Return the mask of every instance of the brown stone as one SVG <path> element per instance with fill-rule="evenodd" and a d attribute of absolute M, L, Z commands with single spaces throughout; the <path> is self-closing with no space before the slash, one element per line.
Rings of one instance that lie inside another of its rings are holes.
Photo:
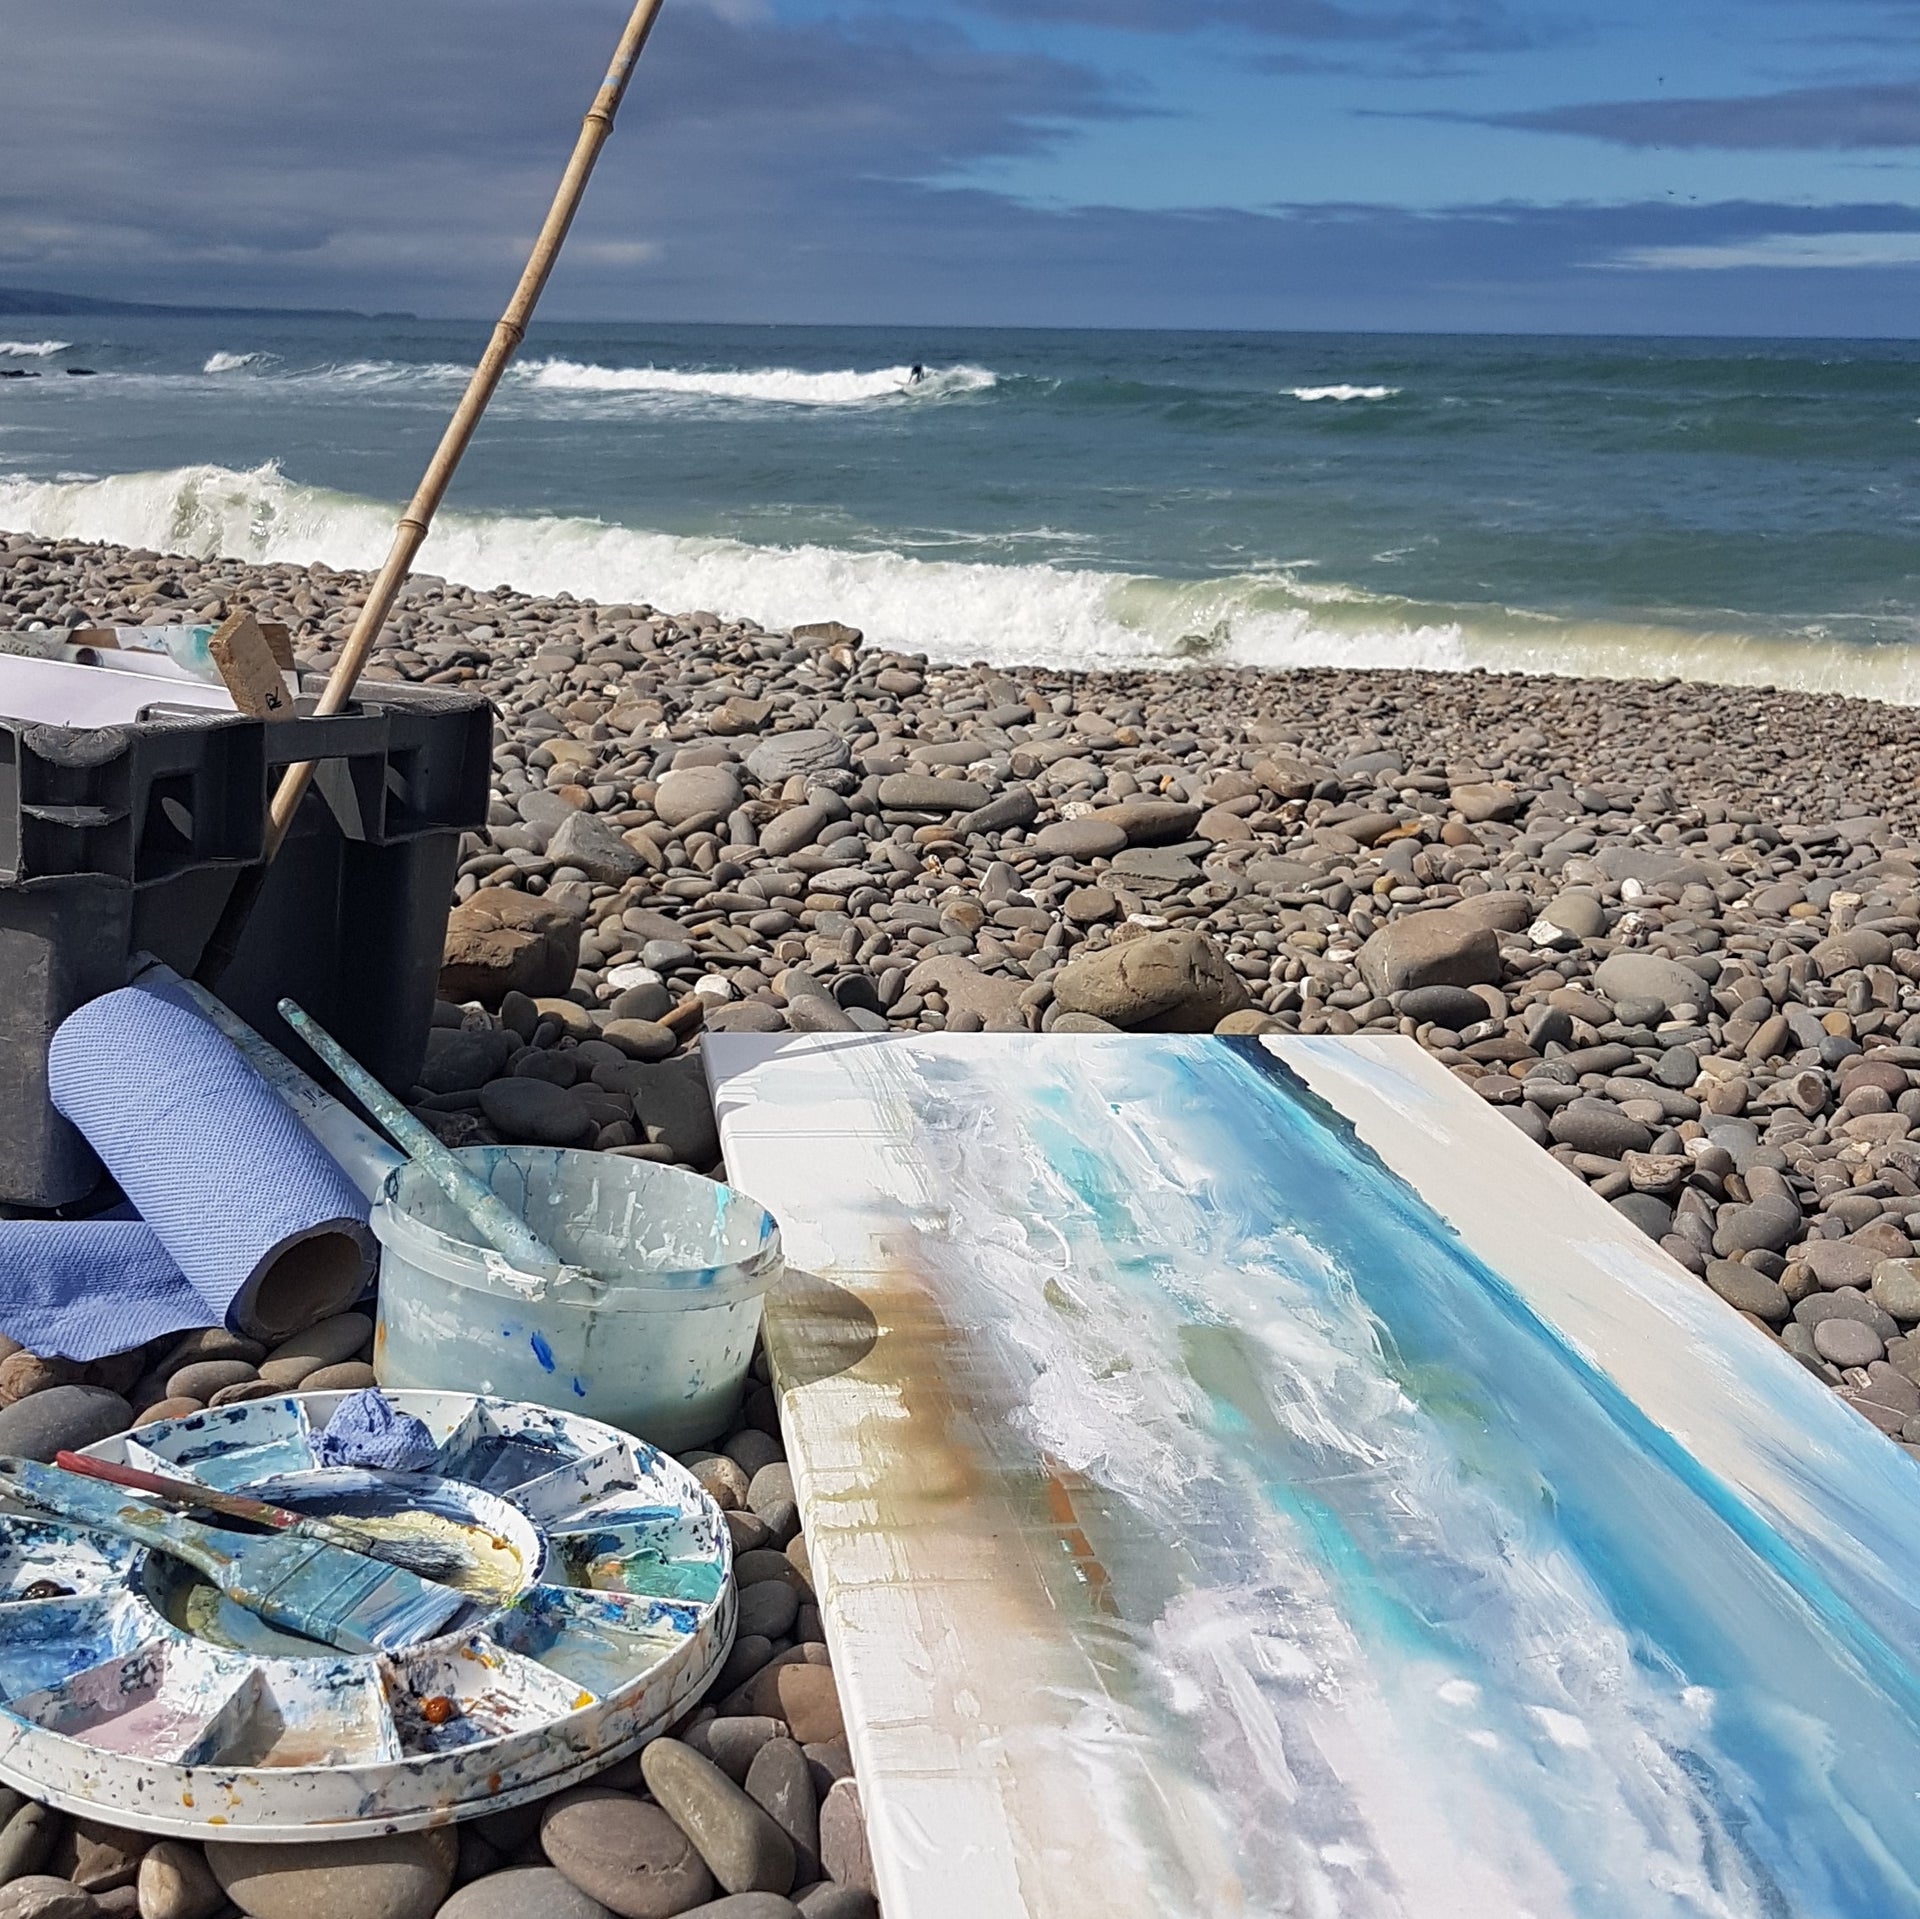
<path fill-rule="evenodd" d="M 570 988 L 579 960 L 581 920 L 565 908 L 505 887 L 484 887 L 450 913 L 439 981 L 440 998 L 458 1004 L 472 999 L 493 1007 L 511 990 L 532 998 L 564 994 Z"/>
<path fill-rule="evenodd" d="M 1249 1006 L 1248 991 L 1217 945 L 1202 933 L 1177 929 L 1120 942 L 1068 963 L 1054 980 L 1054 1002 L 1062 1011 L 1089 1014 L 1130 1030 L 1203 1033 L 1213 1031 L 1222 1019 Z"/>

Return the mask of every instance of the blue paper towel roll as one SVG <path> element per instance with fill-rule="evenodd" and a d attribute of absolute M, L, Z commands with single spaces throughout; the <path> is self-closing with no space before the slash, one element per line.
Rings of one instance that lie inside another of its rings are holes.
<path fill-rule="evenodd" d="M 244 1335 L 272 1343 L 357 1300 L 376 1257 L 364 1198 L 271 1089 L 222 1035 L 187 1007 L 131 986 L 87 1003 L 61 1024 L 49 1049 L 49 1088 L 54 1105 L 82 1132 L 207 1309 L 203 1324 L 222 1323 Z"/>
<path fill-rule="evenodd" d="M 0 1221 L 0 1330 L 34 1354 L 86 1362 L 186 1329 L 219 1322 L 149 1227 L 142 1222 L 103 1218 L 85 1221 Z"/>

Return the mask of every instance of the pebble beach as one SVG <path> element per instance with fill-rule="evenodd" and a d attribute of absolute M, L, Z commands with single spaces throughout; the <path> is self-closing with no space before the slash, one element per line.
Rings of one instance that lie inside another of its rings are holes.
<path fill-rule="evenodd" d="M 442 991 L 414 1108 L 445 1140 L 581 1146 L 719 1172 L 698 1050 L 704 1031 L 1195 1032 L 1407 1035 L 1727 1303 L 1725 1338 L 1778 1341 L 1888 1440 L 1920 1456 L 1920 709 L 1768 688 L 1414 671 L 1188 669 L 1090 673 L 946 663 L 883 648 L 830 617 L 779 632 L 704 611 L 478 591 L 417 576 L 367 678 L 481 690 L 498 711 L 489 820 L 462 840 Z M 702 1709 L 670 1740 L 545 1810 L 383 1843 L 405 1866 L 325 1847 L 274 1848 L 286 1887 L 244 1910 L 482 1919 L 493 1913 L 854 1919 L 877 1908 L 771 1393 L 760 1385 L 732 1436 L 689 1462 L 729 1514 L 744 1585 L 742 1638 Z M 0 626 L 214 619 L 240 606 L 290 627 L 301 667 L 325 672 L 366 590 L 365 575 L 0 534 Z M 350 1314 L 273 1355 L 216 1333 L 79 1367 L 15 1351 L 0 1361 L 0 1452 L 81 1444 L 130 1423 L 298 1386 L 364 1384 L 367 1322 Z M 0 1912 L 204 1919 L 231 1909 L 223 1853 L 121 1835 L 111 1868 L 87 1864 L 112 1839 L 19 1801 L 0 1830 Z M 50 1876 L 70 1893 L 8 1908 L 17 1887 Z"/>

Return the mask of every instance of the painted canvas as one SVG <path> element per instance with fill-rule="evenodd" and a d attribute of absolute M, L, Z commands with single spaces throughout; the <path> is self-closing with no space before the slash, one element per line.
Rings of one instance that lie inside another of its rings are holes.
<path fill-rule="evenodd" d="M 1920 1469 L 1408 1041 L 714 1035 L 709 1042 L 730 1176 L 777 1213 L 796 1274 L 769 1310 L 769 1340 L 889 1917 L 1299 1915 L 1304 1919 L 1852 1919 L 1920 1910 Z"/>

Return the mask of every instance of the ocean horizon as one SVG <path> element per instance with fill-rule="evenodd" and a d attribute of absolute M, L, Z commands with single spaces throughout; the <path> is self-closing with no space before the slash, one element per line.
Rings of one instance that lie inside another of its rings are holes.
<path fill-rule="evenodd" d="M 1089 669 L 1188 665 L 1406 667 L 1765 683 L 1920 704 L 1920 342 L 1539 335 L 1262 333 L 546 323 L 536 326 L 495 400 L 422 554 L 419 569 L 467 584 L 748 616 L 771 626 L 838 617 L 880 643 L 945 659 Z M 374 567 L 486 335 L 485 323 L 343 316 L 7 314 L 0 370 L 40 376 L 0 381 L 0 529 L 266 562 Z"/>

